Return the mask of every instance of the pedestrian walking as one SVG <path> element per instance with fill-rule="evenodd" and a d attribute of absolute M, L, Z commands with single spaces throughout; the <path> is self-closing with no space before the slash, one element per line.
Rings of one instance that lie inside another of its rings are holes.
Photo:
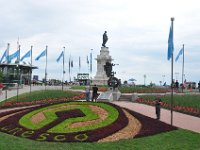
<path fill-rule="evenodd" d="M 98 88 L 95 84 L 92 88 L 92 101 L 96 101 L 96 100 L 98 97 Z"/>
<path fill-rule="evenodd" d="M 161 103 L 161 99 L 159 95 L 157 98 L 156 96 L 155 103 L 155 110 L 157 119 L 156 117 L 156 119 L 159 120 L 160 119 L 160 115 Z"/>

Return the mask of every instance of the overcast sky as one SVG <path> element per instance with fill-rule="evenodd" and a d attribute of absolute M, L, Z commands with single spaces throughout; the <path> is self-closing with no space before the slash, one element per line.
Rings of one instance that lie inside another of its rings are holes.
<path fill-rule="evenodd" d="M 175 47 L 174 54 L 174 58 L 185 43 L 185 78 L 189 81 L 199 82 L 200 78 L 200 59 L 200 2 L 197 0 L 39 0 L 0 0 L 0 21 L 0 56 L 2 56 L 7 46 L 7 43 L 10 43 L 10 53 L 16 52 L 18 37 L 21 48 L 21 56 L 25 54 L 33 44 L 33 60 L 45 49 L 48 44 L 48 78 L 62 79 L 62 62 L 57 63 L 56 60 L 61 52 L 64 45 L 65 46 L 66 58 L 66 69 L 65 80 L 69 79 L 67 62 L 70 54 L 74 62 L 74 67 L 72 70 L 72 79 L 79 71 L 79 67 L 78 60 L 80 55 L 81 59 L 81 67 L 80 72 L 88 73 L 86 58 L 93 48 L 93 71 L 91 76 L 94 77 L 96 73 L 96 61 L 95 59 L 100 52 L 102 41 L 102 35 L 106 30 L 109 39 L 106 45 L 109 48 L 110 54 L 114 60 L 113 63 L 120 64 L 112 69 L 116 72 L 116 76 L 124 81 L 133 78 L 137 79 L 136 84 L 144 84 L 144 75 L 146 75 L 146 84 L 153 83 L 159 84 L 159 81 L 165 81 L 169 84 L 171 77 L 171 61 L 167 61 L 167 53 L 169 30 L 171 22 L 169 18 L 174 17 L 174 43 Z M 34 71 L 32 75 L 39 75 L 39 79 L 44 78 L 45 64 L 45 57 L 37 61 L 33 61 L 33 65 L 40 67 Z M 182 56 L 178 61 L 174 63 L 174 78 L 181 82 L 182 64 Z M 28 58 L 26 61 L 30 61 Z"/>

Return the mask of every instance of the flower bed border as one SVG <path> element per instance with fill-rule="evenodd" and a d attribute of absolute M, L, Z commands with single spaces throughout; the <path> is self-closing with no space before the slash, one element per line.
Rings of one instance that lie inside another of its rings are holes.
<path fill-rule="evenodd" d="M 107 136 L 120 130 L 120 129 L 127 125 L 128 121 L 126 116 L 125 118 L 124 115 L 123 111 L 120 107 L 110 103 L 106 103 L 116 108 L 122 115 L 119 119 L 112 124 L 105 127 L 94 130 L 88 131 L 87 133 L 85 132 L 71 133 L 68 140 L 64 140 L 65 136 L 62 134 L 56 134 L 53 136 L 48 140 L 45 139 L 47 135 L 47 132 L 42 135 L 40 135 L 40 137 L 39 141 L 43 141 L 64 142 L 94 142 L 99 140 L 99 137 L 95 136 L 97 135 L 101 135 L 101 138 L 107 137 Z M 176 130 L 177 128 L 151 118 L 127 109 L 124 110 L 126 110 L 137 119 L 141 122 L 142 126 L 141 130 L 139 132 L 135 137 L 141 137 L 153 135 L 164 132 L 173 131 L 171 130 Z M 14 136 L 18 136 L 35 140 L 35 137 L 29 138 L 30 135 L 34 133 L 31 131 L 27 130 L 22 133 L 16 131 L 16 129 L 10 128 L 9 127 L 5 128 L 6 127 L 2 125 L 2 122 L 0 122 L 0 131 L 3 132 L 14 135 Z M 50 106 L 46 104 L 47 105 L 38 106 L 31 108 L 26 109 L 26 108 L 15 110 L 7 111 L 9 112 L 0 113 L 0 117 L 4 116 L 11 113 L 18 112 L 23 110 L 27 113 L 39 108 L 46 106 Z M 10 116 L 12 117 L 9 117 L 10 121 L 10 125 L 13 125 L 13 121 L 18 118 L 14 116 Z M 113 132 L 108 134 L 108 130 L 113 130 L 111 131 Z M 23 116 L 23 112 L 18 117 Z M 21 126 L 17 126 L 18 130 Z M 88 139 L 88 132 L 90 136 Z M 120 125 L 122 126 L 118 129 L 117 127 L 121 126 Z"/>
<path fill-rule="evenodd" d="M 195 108 L 182 106 L 174 105 L 173 108 L 173 110 L 178 112 L 194 116 L 199 117 L 200 117 L 200 112 L 199 110 Z M 155 102 L 152 100 L 146 100 L 142 98 L 137 98 L 139 99 L 135 100 L 135 102 L 145 104 L 152 106 L 155 106 Z M 161 105 L 161 107 L 168 109 L 171 109 L 171 104 L 165 103 L 167 102 L 162 102 Z"/>

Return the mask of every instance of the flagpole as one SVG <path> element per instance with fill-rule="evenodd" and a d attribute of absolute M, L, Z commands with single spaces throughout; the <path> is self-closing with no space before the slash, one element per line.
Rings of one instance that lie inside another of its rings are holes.
<path fill-rule="evenodd" d="M 71 79 L 71 75 L 73 79 L 73 59 L 72 57 L 70 63 L 71 67 L 70 72 L 71 70 L 70 75 L 70 81 Z"/>
<path fill-rule="evenodd" d="M 182 70 L 182 94 L 183 92 L 184 85 L 183 82 L 184 78 L 183 80 L 184 74 L 184 43 L 183 45 L 183 57 Z"/>
<path fill-rule="evenodd" d="M 172 51 L 171 64 L 171 125 L 173 125 L 173 53 Z M 171 18 L 171 22 L 172 34 L 172 40 L 173 38 L 173 24 L 174 18 Z"/>
<path fill-rule="evenodd" d="M 70 71 L 71 64 L 70 61 L 71 63 L 70 57 L 71 59 L 71 55 L 70 54 L 69 61 L 69 82 L 71 82 L 71 78 Z"/>
<path fill-rule="evenodd" d="M 89 59 L 87 54 L 87 62 L 88 72 L 89 75 L 90 71 L 90 65 L 89 67 L 90 63 L 89 65 Z"/>
<path fill-rule="evenodd" d="M 6 59 L 8 65 L 9 63 L 9 53 L 10 43 L 8 43 L 7 52 Z"/>
<path fill-rule="evenodd" d="M 79 68 L 79 72 L 80 74 L 81 64 L 81 57 L 79 55 L 79 64 L 78 62 Z"/>
<path fill-rule="evenodd" d="M 17 62 L 18 64 L 20 61 L 20 51 L 21 45 L 18 45 L 19 55 L 18 53 Z"/>
<path fill-rule="evenodd" d="M 63 72 L 62 85 L 62 92 L 63 90 L 64 80 L 64 76 L 65 72 L 64 69 L 64 65 L 65 53 L 65 47 L 63 47 L 64 51 L 63 49 Z"/>
<path fill-rule="evenodd" d="M 19 54 L 17 60 L 17 74 L 18 78 L 17 89 L 17 100 L 18 102 L 19 88 L 19 83 L 22 83 L 21 82 L 21 75 L 19 63 L 20 57 L 20 47 L 22 46 L 18 45 L 19 50 Z M 20 84 L 20 85 L 21 85 L 22 84 Z"/>
<path fill-rule="evenodd" d="M 8 61 L 9 59 L 8 60 L 9 55 L 9 51 L 10 43 L 7 44 L 6 57 L 6 61 L 8 65 Z M 6 82 L 8 82 L 8 66 L 7 64 L 6 75 L 7 76 L 6 79 L 7 79 Z M 7 99 L 7 88 L 9 87 L 6 87 L 5 96 L 6 101 Z M 7 84 L 7 86 L 8 86 L 8 85 Z"/>
<path fill-rule="evenodd" d="M 46 46 L 46 59 L 45 72 L 45 89 L 46 91 L 47 81 L 47 50 L 48 46 Z"/>
<path fill-rule="evenodd" d="M 31 46 L 31 52 L 30 50 L 31 56 L 31 62 L 30 75 L 30 82 L 29 80 L 30 88 L 30 94 L 31 92 L 32 88 L 31 90 L 32 86 L 31 88 L 32 84 L 32 80 L 31 82 L 32 78 L 32 50 L 33 46 Z"/>
<path fill-rule="evenodd" d="M 91 49 L 90 58 L 90 72 L 92 75 L 92 50 L 94 49 Z"/>

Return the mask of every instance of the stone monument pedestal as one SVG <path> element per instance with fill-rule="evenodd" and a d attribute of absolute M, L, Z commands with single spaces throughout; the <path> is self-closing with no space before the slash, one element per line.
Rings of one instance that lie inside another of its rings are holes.
<path fill-rule="evenodd" d="M 111 88 L 109 89 L 107 89 L 109 90 L 105 92 L 100 94 L 98 98 L 97 97 L 97 102 L 103 102 L 101 101 L 106 102 L 110 102 L 119 100 L 119 99 L 121 95 L 121 93 L 118 89 L 118 88 L 115 89 Z"/>
<path fill-rule="evenodd" d="M 109 48 L 107 47 L 101 47 L 100 54 L 101 55 L 97 55 L 96 61 L 97 59 L 97 71 L 95 76 L 93 80 L 92 81 L 93 86 L 94 84 L 99 85 L 108 85 L 108 79 L 109 79 L 106 74 L 106 72 L 104 68 L 104 65 L 106 65 L 106 62 L 112 63 L 110 62 L 113 60 L 109 54 Z"/>

